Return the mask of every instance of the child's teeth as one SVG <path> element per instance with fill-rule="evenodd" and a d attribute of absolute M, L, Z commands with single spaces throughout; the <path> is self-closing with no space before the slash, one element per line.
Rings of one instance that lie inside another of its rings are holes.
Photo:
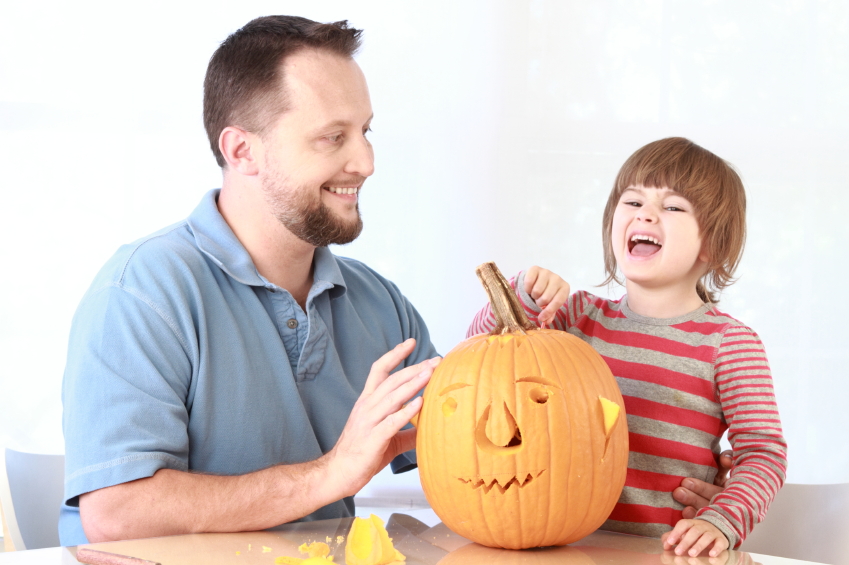
<path fill-rule="evenodd" d="M 656 245 L 660 245 L 658 240 L 655 238 L 648 236 L 640 235 L 636 235 L 632 237 L 631 241 L 637 242 L 642 241 L 647 241 L 651 242 Z"/>

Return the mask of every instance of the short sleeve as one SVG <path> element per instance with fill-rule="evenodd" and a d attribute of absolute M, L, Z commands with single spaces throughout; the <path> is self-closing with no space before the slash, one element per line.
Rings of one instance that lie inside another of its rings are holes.
<path fill-rule="evenodd" d="M 74 507 L 80 494 L 152 475 L 160 468 L 187 470 L 189 449 L 187 396 L 192 375 L 188 341 L 179 335 L 176 323 L 144 296 L 113 284 L 88 293 L 79 307 L 73 322 L 63 386 L 63 426 L 66 444 L 65 500 Z"/>

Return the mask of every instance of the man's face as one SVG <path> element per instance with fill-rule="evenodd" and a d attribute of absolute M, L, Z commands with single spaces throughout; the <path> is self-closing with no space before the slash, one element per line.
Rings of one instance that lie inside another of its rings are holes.
<path fill-rule="evenodd" d="M 349 243 L 358 236 L 363 227 L 358 208 L 359 192 L 365 180 L 374 170 L 373 148 L 366 137 L 372 117 L 372 110 L 365 78 L 358 65 L 351 59 L 324 51 L 302 50 L 283 61 L 285 92 L 288 108 L 261 137 L 263 148 L 259 175 L 271 213 L 294 235 L 315 246 Z"/>

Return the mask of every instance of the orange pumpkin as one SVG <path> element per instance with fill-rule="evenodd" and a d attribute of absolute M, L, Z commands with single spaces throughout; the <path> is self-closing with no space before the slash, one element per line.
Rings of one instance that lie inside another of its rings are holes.
<path fill-rule="evenodd" d="M 526 551 L 519 553 L 513 550 L 497 549 L 486 547 L 476 544 L 468 544 L 450 553 L 440 560 L 437 565 L 514 565 L 518 563 L 522 565 L 598 565 L 584 550 L 587 548 L 565 547 L 552 547 Z M 619 561 L 624 564 L 629 561 Z"/>
<path fill-rule="evenodd" d="M 483 545 L 512 549 L 569 544 L 596 530 L 609 515 L 624 485 L 628 456 L 628 437 L 621 393 L 606 363 L 591 347 L 578 338 L 561 331 L 536 329 L 528 320 L 512 289 L 493 263 L 478 266 L 478 274 L 488 292 L 498 326 L 491 333 L 467 339 L 445 356 L 426 387 L 418 423 L 417 452 L 422 484 L 427 499 L 438 516 L 452 531 Z"/>

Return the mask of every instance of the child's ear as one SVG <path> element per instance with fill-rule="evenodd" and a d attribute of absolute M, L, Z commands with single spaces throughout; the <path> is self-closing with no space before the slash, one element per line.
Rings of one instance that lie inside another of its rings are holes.
<path fill-rule="evenodd" d="M 711 262 L 711 258 L 704 241 L 703 240 L 700 252 L 698 256 L 698 260 L 706 264 L 706 265 L 710 265 Z"/>

